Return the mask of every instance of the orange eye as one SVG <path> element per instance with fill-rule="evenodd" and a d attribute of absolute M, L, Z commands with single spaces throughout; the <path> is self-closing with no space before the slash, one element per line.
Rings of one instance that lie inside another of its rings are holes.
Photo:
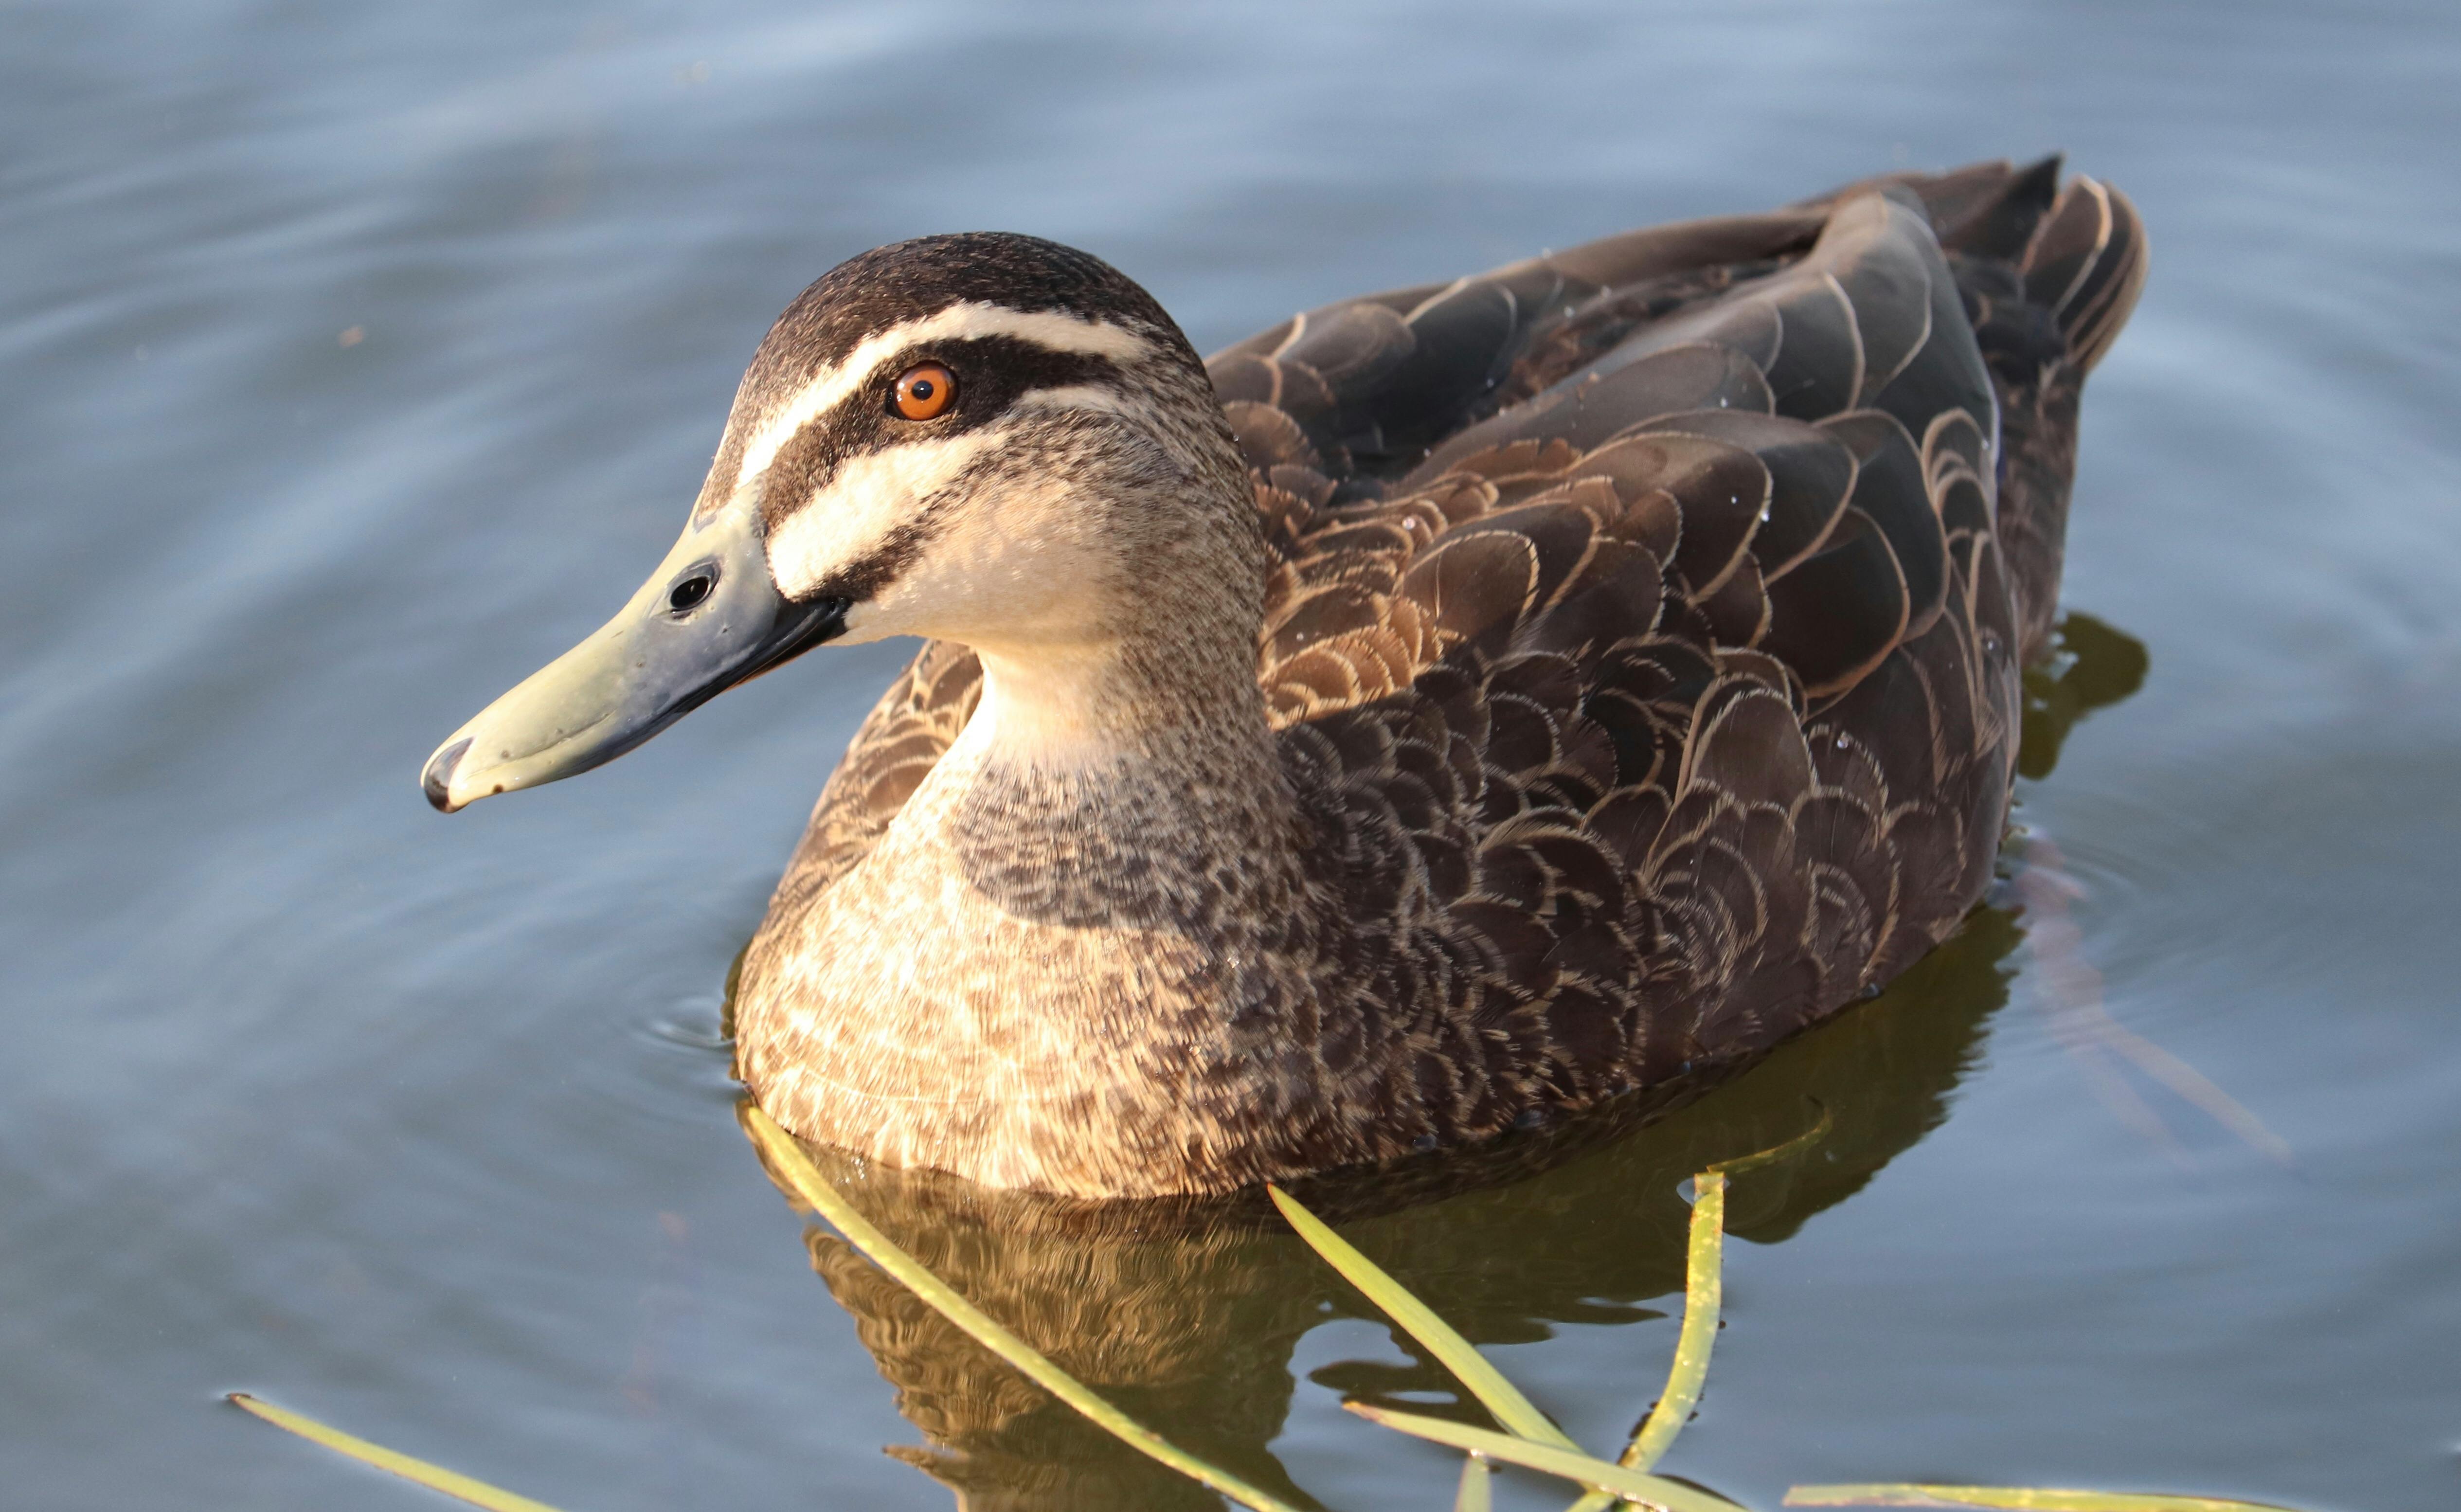
<path fill-rule="evenodd" d="M 935 362 L 925 362 L 910 368 L 899 376 L 892 391 L 890 407 L 904 419 L 918 421 L 931 419 L 945 412 L 955 397 L 955 378 L 949 369 Z"/>

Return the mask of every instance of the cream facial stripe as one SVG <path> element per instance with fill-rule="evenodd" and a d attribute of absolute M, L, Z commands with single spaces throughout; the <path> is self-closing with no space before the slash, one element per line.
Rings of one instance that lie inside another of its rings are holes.
<path fill-rule="evenodd" d="M 1088 383 L 1028 391 L 1016 400 L 1018 409 L 1079 410 L 1131 416 L 1150 415 L 1153 406 L 1129 397 L 1111 388 Z"/>
<path fill-rule="evenodd" d="M 840 467 L 824 493 L 825 508 L 802 507 L 787 515 L 768 534 L 765 547 L 773 581 L 790 599 L 815 592 L 831 575 L 879 546 L 896 526 L 914 518 L 916 507 L 979 457 L 1007 438 L 1006 430 L 995 428 L 901 445 L 853 458 Z"/>
<path fill-rule="evenodd" d="M 910 348 L 931 342 L 1004 336 L 1029 341 L 1054 350 L 1101 356 L 1121 363 L 1133 362 L 1152 351 L 1148 340 L 1121 327 L 1051 311 L 1020 311 L 986 303 L 960 303 L 924 318 L 905 323 L 867 338 L 839 362 L 822 371 L 781 410 L 769 419 L 746 447 L 735 484 L 738 489 L 767 468 L 779 452 L 802 427 L 864 386 L 882 365 Z"/>

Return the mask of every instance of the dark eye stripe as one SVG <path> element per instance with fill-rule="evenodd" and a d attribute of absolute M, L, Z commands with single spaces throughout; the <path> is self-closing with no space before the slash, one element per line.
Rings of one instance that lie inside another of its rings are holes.
<path fill-rule="evenodd" d="M 803 425 L 774 456 L 763 487 L 763 514 L 771 526 L 829 482 L 843 459 L 916 441 L 919 427 L 895 415 L 889 402 L 891 385 L 920 363 L 938 362 L 956 377 L 954 401 L 928 428 L 933 440 L 945 439 L 999 420 L 1023 395 L 1044 390 L 1090 384 L 1130 394 L 1134 386 L 1130 373 L 1106 357 L 1052 349 L 1014 336 L 994 336 L 920 345 L 880 364 L 869 381 Z"/>

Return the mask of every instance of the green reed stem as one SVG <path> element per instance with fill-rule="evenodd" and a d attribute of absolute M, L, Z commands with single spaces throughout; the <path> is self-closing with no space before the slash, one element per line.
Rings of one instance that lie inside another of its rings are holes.
<path fill-rule="evenodd" d="M 1723 1247 L 1727 1175 L 1716 1166 L 1695 1178 L 1695 1198 L 1689 1230 L 1684 1312 L 1666 1387 L 1618 1461 L 1625 1468 L 1644 1472 L 1653 1469 L 1688 1421 L 1700 1399 L 1718 1329 L 1723 1298 Z M 1570 1512 L 1600 1512 L 1617 1499 L 1605 1490 L 1593 1490 L 1573 1504 Z"/>
<path fill-rule="evenodd" d="M 227 1400 L 261 1419 L 357 1460 L 493 1512 L 557 1512 L 548 1504 L 512 1493 L 442 1467 L 377 1445 L 243 1393 L 230 1394 Z"/>
<path fill-rule="evenodd" d="M 1572 1480 L 1591 1489 L 1569 1512 L 1597 1512 L 1618 1501 L 1658 1512 L 1740 1512 L 1739 1504 L 1702 1489 L 1650 1474 L 1698 1405 L 1719 1323 L 1726 1194 L 1731 1174 L 1774 1161 L 1826 1134 L 1830 1122 L 1825 1109 L 1817 1127 L 1775 1149 L 1716 1164 L 1697 1177 L 1688 1241 L 1685 1311 L 1666 1388 L 1617 1463 L 1591 1458 L 1514 1388 L 1462 1336 L 1385 1272 L 1277 1187 L 1267 1190 L 1301 1238 L 1447 1367 L 1509 1432 L 1501 1432 L 1352 1402 L 1346 1409 L 1383 1426 L 1466 1451 L 1454 1512 L 1490 1512 L 1490 1459 Z M 1296 1512 L 1288 1504 L 1171 1444 L 1115 1407 L 974 1306 L 867 1221 L 817 1169 L 791 1137 L 757 1107 L 746 1108 L 743 1121 L 758 1145 L 796 1192 L 854 1246 L 945 1317 L 1055 1396 L 1124 1442 L 1255 1512 Z M 2270 1504 L 2185 1496 L 2006 1487 L 1867 1483 L 1794 1486 L 1785 1498 L 1787 1506 L 1867 1505 L 1992 1509 L 1996 1512 L 2289 1512 Z M 228 1399 L 263 1420 L 363 1462 L 494 1512 L 556 1512 L 553 1507 L 351 1436 L 243 1393 Z"/>
<path fill-rule="evenodd" d="M 1790 1506 L 1871 1505 L 1915 1507 L 2011 1509 L 2015 1512 L 2288 1512 L 2272 1504 L 2178 1495 L 2119 1493 L 2050 1488 L 2025 1488 L 1895 1483 L 1798 1485 L 1788 1490 L 1784 1504 Z"/>
<path fill-rule="evenodd" d="M 1723 1307 L 1723 1246 L 1726 1193 L 1731 1176 L 1778 1161 L 1826 1137 L 1833 1125 L 1833 1116 L 1818 1103 L 1820 1117 L 1809 1129 L 1779 1145 L 1714 1164 L 1695 1179 L 1695 1201 L 1688 1232 L 1685 1310 L 1666 1387 L 1618 1461 L 1627 1468 L 1651 1471 L 1690 1418 L 1701 1395 Z M 1594 1490 L 1576 1501 L 1568 1512 L 1600 1512 L 1616 1499 Z"/>
<path fill-rule="evenodd" d="M 1700 1399 L 1718 1331 L 1723 1302 L 1723 1243 L 1728 1178 L 1714 1168 L 1695 1178 L 1695 1198 L 1689 1234 L 1684 1312 L 1666 1387 L 1619 1462 L 1641 1472 L 1654 1468 L 1690 1418 Z"/>
<path fill-rule="evenodd" d="M 1457 1491 L 1454 1512 L 1491 1512 L 1491 1475 L 1487 1461 L 1481 1456 L 1472 1454 L 1466 1457 Z"/>
<path fill-rule="evenodd" d="M 1433 1310 L 1278 1186 L 1267 1186 L 1270 1196 L 1301 1238 L 1347 1280 L 1449 1370 L 1508 1432 L 1521 1438 L 1577 1453 L 1580 1447 L 1505 1378 L 1466 1338 L 1444 1323 Z"/>
<path fill-rule="evenodd" d="M 1353 1402 L 1344 1404 L 1347 1410 L 1383 1426 L 1479 1455 L 1583 1483 L 1620 1499 L 1661 1512 L 1735 1512 L 1737 1504 L 1683 1483 L 1636 1471 L 1580 1453 L 1456 1422 Z"/>
<path fill-rule="evenodd" d="M 973 1305 L 873 1226 L 824 1178 L 787 1133 L 757 1107 L 746 1107 L 743 1122 L 798 1193 L 852 1246 L 959 1328 L 1055 1396 L 1124 1443 L 1256 1512 L 1297 1512 L 1268 1493 L 1184 1451 L 1133 1419 Z"/>

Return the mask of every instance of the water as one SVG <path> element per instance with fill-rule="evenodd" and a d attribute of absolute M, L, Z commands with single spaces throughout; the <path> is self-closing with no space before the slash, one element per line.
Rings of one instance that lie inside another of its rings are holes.
<path fill-rule="evenodd" d="M 2152 229 L 2154 274 L 2135 322 L 2091 387 L 2067 582 L 2079 662 L 2050 702 L 2092 711 L 2021 797 L 2033 870 L 1906 985 L 1673 1119 L 1536 1175 L 1353 1226 L 1587 1443 L 1615 1444 L 1654 1397 L 1674 1337 L 1683 1174 L 1794 1130 L 1816 1095 L 1839 1120 L 1820 1153 L 1739 1186 L 1728 1315 L 1702 1411 L 1667 1467 L 1766 1507 L 1792 1481 L 1918 1478 L 2197 1490 L 2325 1508 L 2444 1508 L 2461 1493 L 2461 932 L 2452 927 L 2461 710 L 2455 290 L 2461 290 L 2461 11 L 2419 6 L 1215 7 L 1152 14 L 1059 5 L 737 6 L 723 23 L 671 6 L 12 5 L 0 53 L 0 1485 L 27 1508 L 429 1506 L 432 1499 L 251 1423 L 217 1398 L 242 1388 L 575 1509 L 947 1505 L 904 1446 L 983 1506 L 1195 1502 L 988 1367 L 791 1212 L 737 1132 L 717 1025 L 723 979 L 829 765 L 902 650 L 832 650 L 724 699 L 604 773 L 441 820 L 418 799 L 416 768 L 441 734 L 609 613 L 673 539 L 752 344 L 795 289 L 852 250 L 924 230 L 1012 226 L 1094 247 L 1145 281 L 1209 349 L 1327 297 L 1465 271 L 1650 219 L 1763 207 L 1875 169 L 2060 148 L 2132 194 Z M 1239 1228 L 1170 1240 L 1067 1231 L 883 1179 L 866 1197 L 955 1278 L 1191 1447 L 1345 1509 L 1437 1505 L 1452 1462 L 1337 1411 L 1344 1393 L 1439 1403 L 1447 1390 L 1281 1236 Z M 2181 1058 L 2261 1122 L 2242 1135 L 2161 1085 L 2123 1032 Z"/>

